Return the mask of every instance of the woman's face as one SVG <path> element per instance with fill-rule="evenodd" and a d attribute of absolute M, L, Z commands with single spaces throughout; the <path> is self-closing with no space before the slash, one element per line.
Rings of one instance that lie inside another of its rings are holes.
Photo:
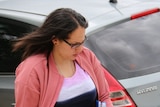
<path fill-rule="evenodd" d="M 78 54 L 82 51 L 83 44 L 86 38 L 85 35 L 85 28 L 81 27 L 79 27 L 70 34 L 69 35 L 69 39 L 63 40 L 54 39 L 53 42 L 55 44 L 54 47 L 53 52 L 55 52 L 61 57 L 65 59 L 74 60 Z"/>

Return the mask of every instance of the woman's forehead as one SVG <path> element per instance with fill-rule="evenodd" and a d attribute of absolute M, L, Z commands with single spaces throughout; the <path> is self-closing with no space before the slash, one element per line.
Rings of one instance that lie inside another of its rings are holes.
<path fill-rule="evenodd" d="M 78 28 L 73 31 L 73 32 L 69 34 L 69 39 L 75 40 L 80 39 L 82 39 L 82 41 L 85 37 L 85 28 L 81 27 L 78 27 Z"/>

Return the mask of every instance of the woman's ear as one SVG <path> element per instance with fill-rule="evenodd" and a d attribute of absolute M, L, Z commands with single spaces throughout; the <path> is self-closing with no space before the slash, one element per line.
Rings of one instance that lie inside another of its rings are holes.
<path fill-rule="evenodd" d="M 58 39 L 57 38 L 53 38 L 55 39 L 52 39 L 52 42 L 55 46 L 58 42 Z"/>

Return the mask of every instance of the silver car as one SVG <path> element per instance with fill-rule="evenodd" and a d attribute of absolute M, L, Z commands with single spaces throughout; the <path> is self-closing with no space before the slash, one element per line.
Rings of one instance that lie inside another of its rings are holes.
<path fill-rule="evenodd" d="M 111 97 L 114 107 L 160 107 L 160 29 L 160 0 L 107 0 L 47 0 L 0 0 L 0 107 L 13 107 L 15 103 L 14 96 L 14 91 L 15 69 L 20 62 L 21 52 L 13 53 L 11 51 L 12 47 L 11 46 L 13 40 L 24 35 L 29 32 L 31 32 L 41 25 L 45 19 L 48 14 L 57 8 L 66 7 L 72 8 L 79 12 L 85 16 L 89 22 L 89 28 L 87 28 L 86 34 L 88 38 L 84 45 L 92 50 L 96 55 L 99 59 L 106 70 L 105 74 L 108 81 L 111 92 Z"/>

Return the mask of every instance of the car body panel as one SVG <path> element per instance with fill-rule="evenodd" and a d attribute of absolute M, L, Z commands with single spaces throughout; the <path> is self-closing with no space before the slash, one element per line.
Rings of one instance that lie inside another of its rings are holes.
<path fill-rule="evenodd" d="M 160 96 L 160 87 L 159 89 L 160 85 L 160 72 L 152 74 L 151 74 L 143 76 L 142 76 L 131 78 L 120 80 L 119 81 L 127 90 L 129 92 L 133 99 L 136 103 L 138 107 L 158 107 L 160 104 L 159 100 Z"/>
<path fill-rule="evenodd" d="M 28 13 L 15 11 L 8 10 L 4 9 L 0 9 L 0 16 L 3 17 L 11 19 L 16 20 L 30 24 L 37 26 L 40 26 L 45 19 L 47 17 L 44 15 L 40 15 Z"/>
<path fill-rule="evenodd" d="M 14 103 L 15 102 L 14 97 L 14 82 L 15 76 L 13 75 L 0 75 L 0 106 L 3 107 L 11 107 L 12 103 Z"/>

